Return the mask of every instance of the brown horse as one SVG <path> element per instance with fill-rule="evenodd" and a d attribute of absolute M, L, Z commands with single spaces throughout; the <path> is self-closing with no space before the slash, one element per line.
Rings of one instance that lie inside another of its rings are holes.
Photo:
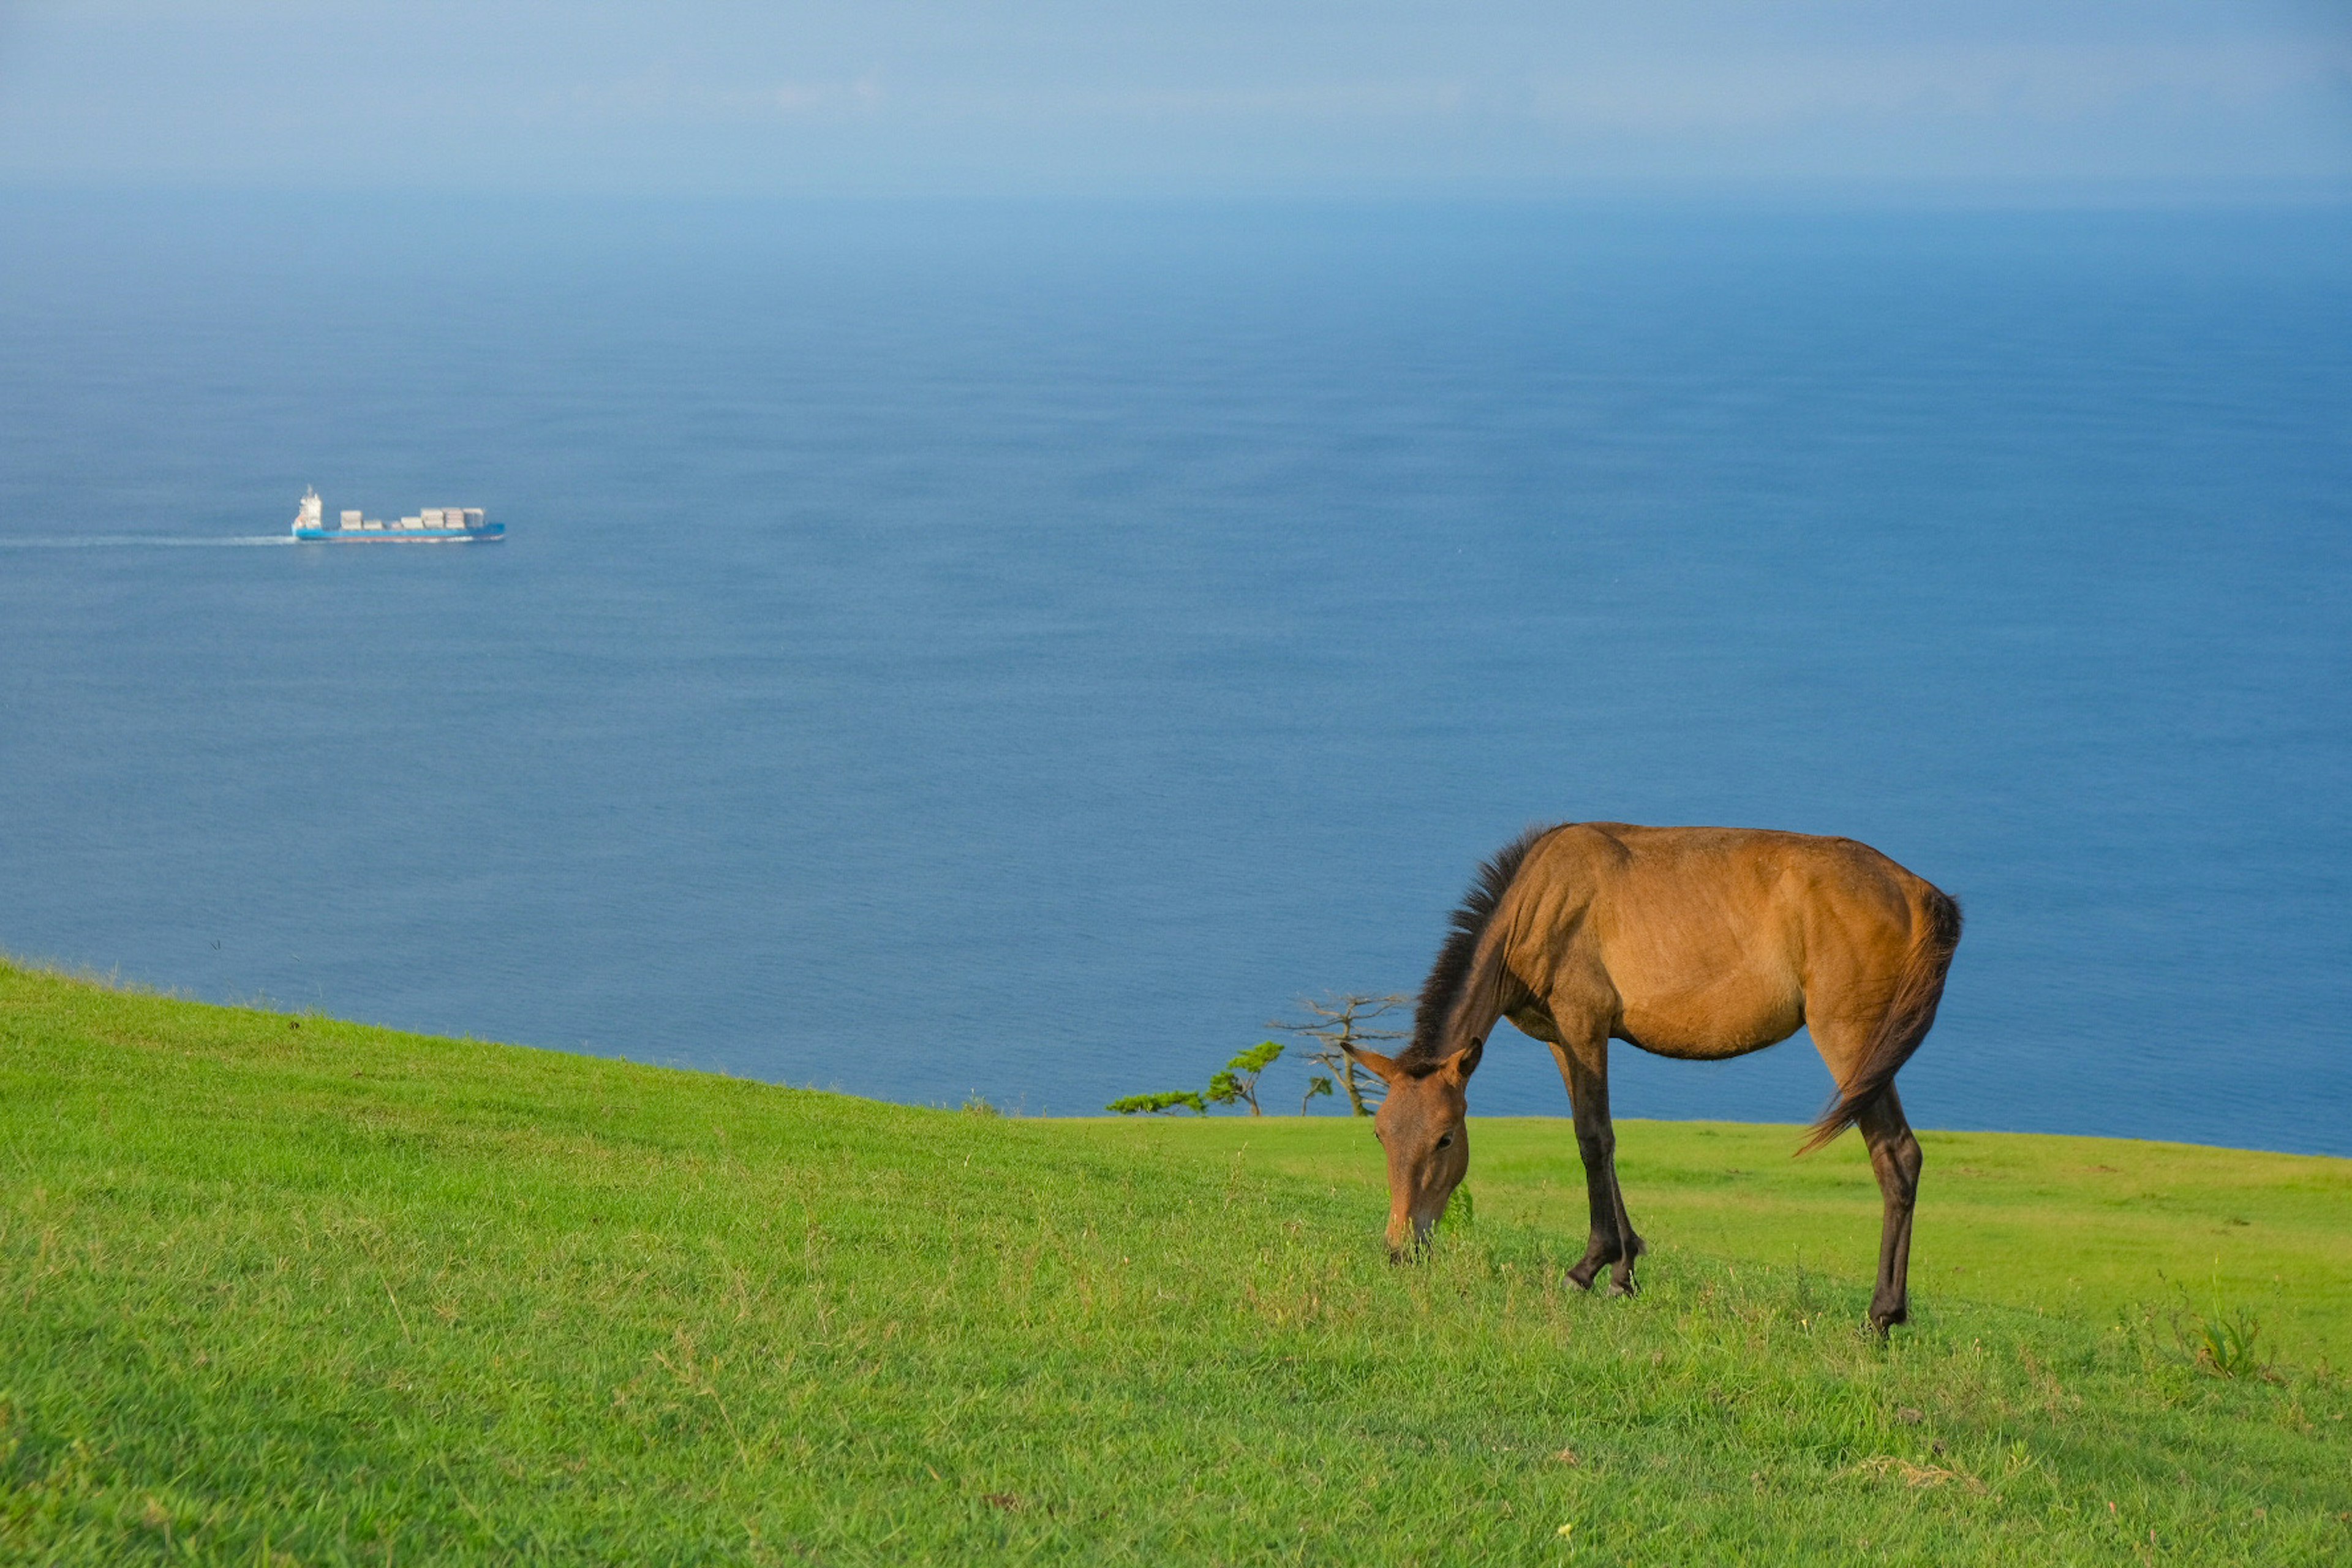
<path fill-rule="evenodd" d="M 1395 1058 L 1353 1053 L 1390 1087 L 1376 1120 L 1392 1189 L 1388 1239 L 1396 1257 L 1421 1247 L 1468 1167 L 1465 1087 L 1498 1016 L 1549 1046 L 1567 1086 L 1588 1184 L 1591 1237 L 1568 1279 L 1583 1289 L 1609 1265 L 1613 1292 L 1630 1294 L 1643 1242 L 1632 1227 L 1615 1174 L 1606 1063 L 1612 1037 L 1671 1058 L 1717 1061 L 1766 1048 L 1807 1026 L 1840 1090 L 1800 1152 L 1823 1145 L 1851 1125 L 1862 1128 L 1884 1199 L 1883 1241 L 1869 1321 L 1880 1332 L 1906 1319 L 1910 1225 L 1922 1158 L 1892 1081 L 1932 1026 L 1962 923 L 1955 900 L 1880 853 L 1853 840 L 1758 830 L 1587 823 L 1530 830 L 1481 868 L 1419 998 L 1412 1042 Z"/>

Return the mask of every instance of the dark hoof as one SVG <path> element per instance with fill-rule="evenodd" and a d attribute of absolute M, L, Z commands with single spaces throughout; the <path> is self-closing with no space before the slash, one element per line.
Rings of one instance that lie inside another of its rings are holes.
<path fill-rule="evenodd" d="M 1638 1288 L 1634 1280 L 1630 1277 L 1621 1279 L 1612 1277 L 1608 1294 L 1612 1298 L 1633 1298 L 1638 1294 Z"/>
<path fill-rule="evenodd" d="M 1897 1308 L 1885 1311 L 1874 1308 L 1869 1314 L 1869 1323 L 1873 1331 L 1881 1339 L 1886 1338 L 1891 1327 L 1907 1322 L 1907 1308 Z"/>
<path fill-rule="evenodd" d="M 1601 1271 L 1620 1263 L 1622 1256 L 1615 1247 L 1596 1247 L 1567 1271 L 1567 1280 L 1580 1289 L 1589 1291 Z"/>

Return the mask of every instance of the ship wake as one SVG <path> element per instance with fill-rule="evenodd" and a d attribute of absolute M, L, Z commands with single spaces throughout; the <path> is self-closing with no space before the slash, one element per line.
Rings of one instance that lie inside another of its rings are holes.
<path fill-rule="evenodd" d="M 250 547 L 289 545 L 297 542 L 290 536 L 282 534 L 249 536 L 105 535 L 0 537 L 0 549 L 70 549 L 160 547 L 163 548 Z"/>

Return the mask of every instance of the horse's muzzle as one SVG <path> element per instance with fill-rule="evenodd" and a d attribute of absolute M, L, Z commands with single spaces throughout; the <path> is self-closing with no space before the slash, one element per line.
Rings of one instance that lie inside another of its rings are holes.
<path fill-rule="evenodd" d="M 1413 1216 L 1402 1227 L 1392 1224 L 1388 1234 L 1388 1246 L 1391 1263 L 1401 1265 L 1420 1260 L 1427 1252 L 1431 1235 L 1434 1228 L 1435 1221 Z M 1400 1234 L 1401 1229 L 1406 1231 L 1409 1236 Z"/>

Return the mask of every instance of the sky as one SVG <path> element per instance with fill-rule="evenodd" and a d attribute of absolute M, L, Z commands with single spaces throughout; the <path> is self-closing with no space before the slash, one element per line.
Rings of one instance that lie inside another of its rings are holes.
<path fill-rule="evenodd" d="M 2081 191 L 2285 189 L 2352 195 L 2352 0 L 829 0 L 614 5 L 587 1 L 22 0 L 0 6 L 0 183 L 717 195 L 1548 195 L 1580 192 L 1830 188 Z"/>

